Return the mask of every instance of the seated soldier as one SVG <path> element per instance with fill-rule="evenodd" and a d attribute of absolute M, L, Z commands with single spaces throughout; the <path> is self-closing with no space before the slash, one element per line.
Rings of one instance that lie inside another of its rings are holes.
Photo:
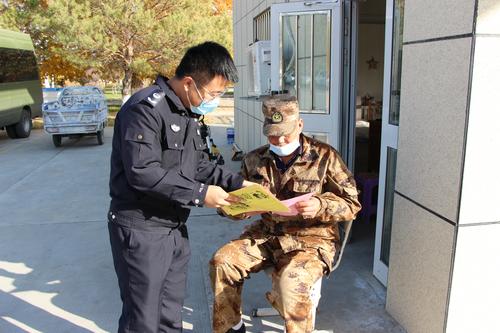
<path fill-rule="evenodd" d="M 311 199 L 295 204 L 299 215 L 288 217 L 263 212 L 261 219 L 249 226 L 239 238 L 228 243 L 217 251 L 210 262 L 210 273 L 214 292 L 213 333 L 245 332 L 245 327 L 241 319 L 241 295 L 244 278 L 267 267 L 273 267 L 272 280 L 272 291 L 265 294 L 268 300 L 284 319 L 287 333 L 312 332 L 312 303 L 310 299 L 311 288 L 317 280 L 330 272 L 339 239 L 338 222 L 353 220 L 361 207 L 358 201 L 355 181 L 337 151 L 330 146 L 302 134 L 303 120 L 299 118 L 299 108 L 296 98 L 286 95 L 275 95 L 263 101 L 264 124 L 263 131 L 270 143 L 247 154 L 242 164 L 243 178 L 267 187 L 278 199 L 282 200 L 313 192 Z M 252 214 L 242 214 L 241 218 L 247 218 Z"/>

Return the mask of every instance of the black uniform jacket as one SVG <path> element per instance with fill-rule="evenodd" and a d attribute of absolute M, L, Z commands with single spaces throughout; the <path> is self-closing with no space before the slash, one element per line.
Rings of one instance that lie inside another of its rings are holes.
<path fill-rule="evenodd" d="M 118 222 L 125 219 L 127 224 L 148 222 L 154 225 L 162 225 L 175 228 L 185 223 L 189 215 L 189 206 L 202 206 L 209 185 L 218 185 L 229 191 L 241 188 L 243 180 L 241 176 L 209 161 L 205 152 L 206 144 L 200 134 L 200 124 L 196 116 L 187 110 L 167 83 L 167 78 L 159 76 L 155 84 L 136 93 L 123 105 L 115 120 L 111 160 L 110 190 L 111 202 L 109 216 Z"/>

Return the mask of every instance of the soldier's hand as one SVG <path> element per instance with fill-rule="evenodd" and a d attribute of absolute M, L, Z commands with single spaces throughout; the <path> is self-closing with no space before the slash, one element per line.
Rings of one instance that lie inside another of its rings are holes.
<path fill-rule="evenodd" d="M 220 187 L 219 186 L 209 185 L 207 191 L 204 204 L 206 207 L 213 208 L 217 208 L 229 205 L 234 202 L 238 202 L 239 200 L 238 198 L 229 194 Z"/>
<path fill-rule="evenodd" d="M 248 219 L 251 217 L 246 214 L 247 213 L 244 213 L 240 214 L 232 216 L 228 216 L 230 219 L 238 221 L 241 220 Z"/>
<path fill-rule="evenodd" d="M 314 218 L 317 214 L 319 211 L 321 207 L 321 203 L 319 199 L 315 197 L 313 197 L 307 201 L 305 201 L 299 202 L 295 204 L 295 207 L 299 213 L 303 218 Z"/>
<path fill-rule="evenodd" d="M 256 211 L 252 212 L 249 212 L 240 214 L 235 216 L 236 217 L 238 217 L 238 219 L 248 219 L 254 216 L 259 215 L 265 213 L 265 211 Z"/>

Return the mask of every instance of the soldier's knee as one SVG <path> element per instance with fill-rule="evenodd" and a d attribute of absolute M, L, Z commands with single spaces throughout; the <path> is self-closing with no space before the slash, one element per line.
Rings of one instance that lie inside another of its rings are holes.
<path fill-rule="evenodd" d="M 210 278 L 213 284 L 215 284 L 228 274 L 225 274 L 225 265 L 224 260 L 222 256 L 216 252 L 213 256 L 211 260 L 209 262 L 209 272 Z"/>
<path fill-rule="evenodd" d="M 283 281 L 283 283 L 286 283 L 286 281 L 298 281 L 307 280 L 308 274 L 307 270 L 303 268 L 298 268 L 291 265 L 288 266 L 283 268 L 282 269 L 280 273 L 280 281 Z"/>
<path fill-rule="evenodd" d="M 214 268 L 219 266 L 226 265 L 230 262 L 228 262 L 229 255 L 227 250 L 224 246 L 214 253 L 209 263 L 210 266 Z"/>
<path fill-rule="evenodd" d="M 300 302 L 300 301 L 293 304 L 288 304 L 288 309 L 286 309 L 286 313 L 288 314 L 289 319 L 294 320 L 292 321 L 300 322 L 306 320 L 310 317 L 311 313 L 311 306 L 310 302 Z"/>
<path fill-rule="evenodd" d="M 286 269 L 282 271 L 277 284 L 276 285 L 278 288 L 278 292 L 284 297 L 295 295 L 302 295 L 307 296 L 310 294 L 311 286 L 311 282 L 310 275 L 305 270 L 301 269 Z"/>
<path fill-rule="evenodd" d="M 209 262 L 209 267 L 210 275 L 211 279 L 214 284 L 219 283 L 233 285 L 233 284 L 241 281 L 243 277 L 241 272 L 238 268 L 236 263 L 232 261 L 233 257 L 224 251 L 219 250 L 214 254 L 212 258 Z"/>

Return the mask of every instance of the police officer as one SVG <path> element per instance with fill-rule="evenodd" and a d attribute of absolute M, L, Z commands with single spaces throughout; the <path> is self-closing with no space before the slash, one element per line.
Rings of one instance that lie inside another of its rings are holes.
<path fill-rule="evenodd" d="M 108 217 L 108 226 L 115 270 L 118 278 L 121 298 L 123 303 L 118 332 L 169 333 L 182 331 L 181 311 L 185 295 L 186 275 L 190 253 L 187 231 L 185 224 L 190 212 L 189 206 L 219 207 L 230 204 L 233 198 L 226 192 L 250 185 L 239 175 L 210 162 L 204 150 L 207 146 L 200 134 L 199 117 L 216 109 L 228 83 L 237 81 L 237 71 L 228 51 L 220 45 L 212 42 L 206 42 L 188 49 L 171 80 L 159 75 L 154 84 L 134 94 L 122 107 L 115 120 L 111 162 L 110 189 L 111 202 Z"/>
<path fill-rule="evenodd" d="M 244 333 L 246 329 L 241 319 L 241 295 L 244 279 L 266 267 L 273 267 L 272 280 L 272 290 L 266 294 L 268 300 L 284 319 L 287 333 L 310 333 L 313 327 L 312 304 L 310 296 L 311 289 L 317 280 L 330 272 L 339 238 L 338 223 L 354 219 L 360 208 L 355 181 L 339 155 L 331 146 L 302 134 L 303 121 L 299 116 L 299 108 L 296 98 L 286 95 L 277 95 L 264 100 L 262 109 L 265 120 L 262 130 L 270 143 L 246 154 L 242 167 L 243 177 L 266 187 L 281 200 L 288 199 L 312 192 L 312 198 L 295 204 L 298 214 L 293 216 L 282 216 L 268 213 L 262 214 L 260 219 L 246 229 L 239 239 L 230 242 L 219 249 L 214 255 L 210 263 L 210 272 L 214 294 L 213 333 Z"/>

